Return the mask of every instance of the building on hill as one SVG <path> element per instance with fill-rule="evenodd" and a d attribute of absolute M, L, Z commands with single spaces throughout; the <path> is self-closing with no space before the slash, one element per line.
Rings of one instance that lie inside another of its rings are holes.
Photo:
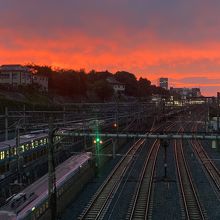
<path fill-rule="evenodd" d="M 112 77 L 108 77 L 107 80 L 107 82 L 111 85 L 113 89 L 115 94 L 123 94 L 125 91 L 125 84 L 119 82 Z"/>
<path fill-rule="evenodd" d="M 27 68 L 17 64 L 15 65 L 4 65 L 0 66 L 0 84 L 10 85 L 14 86 L 23 85 L 28 85 L 32 84 L 32 75 L 31 71 Z"/>
<path fill-rule="evenodd" d="M 31 85 L 34 83 L 38 84 L 40 87 L 42 91 L 48 91 L 48 79 L 47 77 L 36 74 L 33 74 L 33 73 L 30 68 L 28 68 L 18 64 L 14 64 L 12 65 L 4 65 L 0 66 L 0 84 L 15 87 L 22 85 L 23 86 Z"/>
<path fill-rule="evenodd" d="M 164 89 L 168 90 L 168 78 L 159 78 L 159 86 Z"/>
<path fill-rule="evenodd" d="M 201 97 L 201 93 L 200 88 L 175 88 L 171 87 L 170 89 L 170 93 L 172 94 L 176 94 L 181 96 L 181 98 L 186 99 L 186 98 L 197 97 Z"/>
<path fill-rule="evenodd" d="M 35 83 L 39 85 L 41 90 L 44 91 L 46 91 L 47 93 L 48 89 L 48 78 L 44 76 L 36 74 L 34 74 L 33 77 L 33 83 Z"/>

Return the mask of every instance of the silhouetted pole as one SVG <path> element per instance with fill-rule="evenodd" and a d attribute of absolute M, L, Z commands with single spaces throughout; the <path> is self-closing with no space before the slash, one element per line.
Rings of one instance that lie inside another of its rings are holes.
<path fill-rule="evenodd" d="M 219 102 L 220 94 L 218 91 L 217 93 L 217 132 L 219 135 L 219 117 L 220 113 Z M 220 150 L 219 147 L 219 140 L 217 140 L 216 143 L 216 147 L 218 151 Z"/>
<path fill-rule="evenodd" d="M 55 131 L 53 127 L 52 117 L 50 117 L 49 120 L 49 127 L 48 146 L 48 190 L 49 200 L 50 218 L 52 220 L 56 220 L 57 218 L 57 209 L 56 192 L 56 182 L 55 169 L 54 150 L 54 145 L 53 141 L 54 137 L 54 133 Z"/>
<path fill-rule="evenodd" d="M 163 146 L 164 150 L 164 179 L 167 179 L 167 152 L 168 142 L 167 141 L 162 139 L 161 142 L 161 146 Z"/>
<path fill-rule="evenodd" d="M 83 112 L 83 131 L 86 132 L 86 112 Z M 87 148 L 87 138 L 88 137 L 84 136 L 84 149 L 86 152 Z"/>
<path fill-rule="evenodd" d="M 117 146 L 119 141 L 118 137 L 119 127 L 119 105 L 118 100 L 118 96 L 117 94 L 116 101 L 116 128 L 117 136 L 116 140 L 113 141 L 113 158 L 115 158 L 116 149 L 116 145 Z"/>
<path fill-rule="evenodd" d="M 20 136 L 19 123 L 16 127 L 16 145 L 17 161 L 17 177 L 18 183 L 19 185 L 22 181 L 21 180 L 21 159 L 20 144 Z"/>
<path fill-rule="evenodd" d="M 9 108 L 5 107 L 5 141 L 9 140 L 8 139 L 8 109 Z"/>
<path fill-rule="evenodd" d="M 219 133 L 219 117 L 220 113 L 219 102 L 220 94 L 218 91 L 217 96 L 217 130 Z"/>

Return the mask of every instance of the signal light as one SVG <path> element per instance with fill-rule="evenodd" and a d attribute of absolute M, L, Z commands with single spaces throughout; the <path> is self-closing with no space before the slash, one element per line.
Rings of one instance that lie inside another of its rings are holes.
<path fill-rule="evenodd" d="M 115 127 L 117 127 L 117 124 L 115 123 L 112 125 Z"/>
<path fill-rule="evenodd" d="M 102 144 L 103 142 L 100 138 L 96 138 L 93 142 L 95 145 L 97 143 Z"/>

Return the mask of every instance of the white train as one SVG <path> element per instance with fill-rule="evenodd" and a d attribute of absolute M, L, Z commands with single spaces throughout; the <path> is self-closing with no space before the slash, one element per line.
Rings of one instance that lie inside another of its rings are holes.
<path fill-rule="evenodd" d="M 31 185 L 26 188 L 25 190 L 18 194 L 13 196 L 8 199 L 8 203 L 0 210 L 0 219 L 11 220 L 32 220 L 41 218 L 47 212 L 49 207 L 48 200 L 48 176 L 47 174 L 41 178 Z M 82 172 L 90 167 L 92 163 L 90 163 L 91 157 L 91 152 L 85 152 L 87 153 L 82 153 L 78 155 L 73 156 L 65 161 L 65 162 L 59 165 L 56 169 L 56 178 L 57 198 L 58 204 L 60 199 L 69 189 L 73 183 L 73 178 L 76 178 L 78 174 Z"/>

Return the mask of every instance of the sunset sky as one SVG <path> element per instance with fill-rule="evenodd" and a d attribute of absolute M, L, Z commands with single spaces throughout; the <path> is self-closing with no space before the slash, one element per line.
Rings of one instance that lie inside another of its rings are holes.
<path fill-rule="evenodd" d="M 79 69 L 83 68 L 87 71 L 92 69 L 99 70 L 108 70 L 112 72 L 119 70 L 124 70 L 132 72 L 138 77 L 145 77 L 155 83 L 159 77 L 168 77 L 170 81 L 170 86 L 179 87 L 201 87 L 203 95 L 215 95 L 220 89 L 220 0 L 0 0 L 0 64 L 12 64 L 16 63 L 25 64 L 30 62 L 67 68 Z"/>

